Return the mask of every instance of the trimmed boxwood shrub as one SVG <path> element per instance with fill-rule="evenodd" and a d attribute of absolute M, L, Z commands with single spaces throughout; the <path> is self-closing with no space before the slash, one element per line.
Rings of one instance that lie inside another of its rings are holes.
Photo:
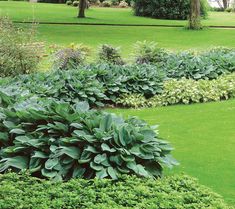
<path fill-rule="evenodd" d="M 144 121 L 134 118 L 124 119 L 116 115 L 89 109 L 87 103 L 78 103 L 73 107 L 67 103 L 51 102 L 46 101 L 37 107 L 34 102 L 32 105 L 23 105 L 0 110 L 0 173 L 11 169 L 17 172 L 27 169 L 35 176 L 43 178 L 49 178 L 57 180 L 76 178 L 109 178 L 116 179 L 123 174 L 133 174 L 145 177 L 161 177 L 163 166 L 171 167 L 178 164 L 170 155 L 172 148 L 168 143 L 158 138 L 154 128 L 147 125 Z"/>
<path fill-rule="evenodd" d="M 50 181 L 37 179 L 25 174 L 19 175 L 12 173 L 0 175 L 0 208 L 5 209 L 12 208 L 37 209 L 41 208 L 48 209 L 60 209 L 64 208 L 71 209 L 83 209 L 87 208 L 92 209 L 109 209 L 107 208 L 124 209 L 138 208 L 147 209 L 154 208 L 165 209 L 182 208 L 186 209 L 199 208 L 228 209 L 229 207 L 220 196 L 206 187 L 201 185 L 194 178 L 184 175 L 175 175 L 158 180 L 137 178 L 133 176 L 122 176 L 118 181 L 114 181 L 107 179 L 96 179 L 92 180 L 74 179 L 67 182 L 60 182 L 54 183 Z"/>

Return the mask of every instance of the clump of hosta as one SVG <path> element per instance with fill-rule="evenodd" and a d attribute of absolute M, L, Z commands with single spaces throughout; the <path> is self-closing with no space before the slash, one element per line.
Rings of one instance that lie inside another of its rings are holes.
<path fill-rule="evenodd" d="M 124 95 L 120 95 L 122 96 L 116 100 L 116 103 L 122 106 L 127 107 L 137 108 L 146 107 L 147 101 L 147 99 L 141 94 L 122 94 Z"/>
<path fill-rule="evenodd" d="M 30 106 L 18 105 L 18 108 L 1 109 L 0 120 L 1 120 L 0 127 L 1 132 L 0 139 L 0 174 L 10 169 L 16 172 L 27 170 L 34 176 L 42 178 L 48 178 L 56 180 L 67 180 L 71 178 L 109 178 L 116 179 L 123 174 L 135 175 L 145 177 L 160 177 L 164 166 L 172 167 L 178 163 L 170 155 L 172 148 L 168 142 L 159 139 L 154 127 L 151 127 L 145 122 L 136 118 L 124 119 L 113 114 L 91 110 L 86 103 L 82 103 L 72 106 L 67 103 L 53 102 L 48 102 L 37 107 L 34 103 Z"/>
<path fill-rule="evenodd" d="M 147 102 L 149 106 L 159 106 L 184 103 L 184 104 L 204 102 L 213 101 L 218 101 L 235 97 L 235 74 L 228 75 L 222 76 L 215 80 L 200 80 L 196 81 L 191 79 L 184 78 L 179 80 L 172 79 L 165 82 L 162 94 L 157 95 L 149 99 Z"/>
<path fill-rule="evenodd" d="M 89 48 L 81 44 L 80 45 L 70 44 L 69 47 L 65 47 L 60 49 L 55 52 L 53 56 L 54 56 L 53 65 L 55 69 L 60 69 L 64 70 L 75 69 L 80 65 L 83 64 L 89 51 Z"/>

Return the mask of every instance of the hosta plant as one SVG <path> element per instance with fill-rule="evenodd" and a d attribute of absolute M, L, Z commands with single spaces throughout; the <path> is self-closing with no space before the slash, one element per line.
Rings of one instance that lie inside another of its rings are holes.
<path fill-rule="evenodd" d="M 201 53 L 197 53 L 188 51 L 177 53 L 173 53 L 169 54 L 168 58 L 163 64 L 162 68 L 164 68 L 166 73 L 167 73 L 167 77 L 177 79 L 183 78 L 181 77 L 190 78 L 195 80 L 204 79 L 215 79 L 219 76 L 223 74 L 231 73 L 235 71 L 235 49 L 219 48 L 215 48 Z"/>
<path fill-rule="evenodd" d="M 101 64 L 99 65 L 92 65 L 87 68 L 91 70 L 96 73 L 96 76 L 100 83 L 103 83 L 105 90 L 105 94 L 111 101 L 115 102 L 116 98 L 120 97 L 120 95 L 125 94 L 143 94 L 147 98 L 151 97 L 162 92 L 163 82 L 166 79 L 165 72 L 157 67 L 157 66 L 145 64 L 141 65 L 133 64 L 135 65 L 122 65 L 124 66 L 114 65 Z"/>
<path fill-rule="evenodd" d="M 154 96 L 146 100 L 141 94 L 124 94 L 120 96 L 117 100 L 117 104 L 122 106 L 138 108 L 145 107 L 154 107 L 171 105 L 176 104 L 182 104 L 199 103 L 204 102 L 225 100 L 235 97 L 235 75 L 233 72 L 232 74 L 221 76 L 219 78 L 212 80 L 200 80 L 196 81 L 192 79 L 183 78 L 179 80 L 173 79 L 168 80 L 164 82 L 164 85 L 162 93 Z"/>
<path fill-rule="evenodd" d="M 73 104 L 79 101 L 84 101 L 88 102 L 90 106 L 103 106 L 103 101 L 108 99 L 104 93 L 105 90 L 102 84 L 96 79 L 96 75 L 90 71 L 82 70 L 84 71 L 72 70 L 56 70 L 58 71 L 42 72 L 18 77 L 9 81 L 2 85 L 2 88 L 4 92 L 8 91 L 13 88 L 19 93 L 15 92 L 15 96 L 20 99 L 23 96 L 22 91 L 26 91 L 33 95 L 44 98 L 53 98 L 53 99 L 67 102 Z"/>
<path fill-rule="evenodd" d="M 127 107 L 137 108 L 146 107 L 147 103 L 148 100 L 142 95 L 140 94 L 124 94 L 120 96 L 116 101 L 117 104 L 122 106 Z"/>
<path fill-rule="evenodd" d="M 135 118 L 124 119 L 113 114 L 93 110 L 89 110 L 87 103 L 79 103 L 75 106 L 72 106 L 67 103 L 52 102 L 42 106 L 38 107 L 34 105 L 25 107 L 22 105 L 17 108 L 6 108 L 1 110 L 0 118 L 1 118 L 0 128 L 1 132 L 0 137 L 0 172 L 4 172 L 10 169 L 17 172 L 25 169 L 29 170 L 32 175 L 43 178 L 48 178 L 56 180 L 67 180 L 71 178 L 109 178 L 116 179 L 122 174 L 133 174 L 144 177 L 159 177 L 162 173 L 163 166 L 168 166 L 170 167 L 178 163 L 170 155 L 172 148 L 166 141 L 160 140 L 156 133 L 154 128 L 149 126 L 145 122 Z"/>
<path fill-rule="evenodd" d="M 185 78 L 178 80 L 173 79 L 165 82 L 164 87 L 162 94 L 154 96 L 147 102 L 149 106 L 156 106 L 176 104 L 184 103 L 182 104 L 196 103 L 212 101 L 218 101 L 235 97 L 235 74 L 229 74 L 231 75 L 222 76 L 217 79 L 209 81 L 210 80 L 201 80 L 197 81 L 190 79 L 185 79 Z"/>

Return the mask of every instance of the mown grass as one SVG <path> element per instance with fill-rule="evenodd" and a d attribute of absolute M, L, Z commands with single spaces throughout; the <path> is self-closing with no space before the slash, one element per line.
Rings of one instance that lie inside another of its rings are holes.
<path fill-rule="evenodd" d="M 13 20 L 18 21 L 27 21 L 32 20 L 48 22 L 55 22 L 86 23 L 91 23 L 132 24 L 143 24 L 148 25 L 155 24 L 178 25 L 186 26 L 186 21 L 151 19 L 153 18 L 138 17 L 134 16 L 132 9 L 109 8 L 105 8 L 93 7 L 86 11 L 87 18 L 77 19 L 77 8 L 65 5 L 66 4 L 51 4 L 39 3 L 17 2 L 11 2 L 0 1 L 0 15 L 6 15 L 10 16 Z M 235 26 L 235 13 L 217 12 L 210 12 L 208 18 L 202 21 L 205 26 L 212 25 Z"/>
<path fill-rule="evenodd" d="M 91 58 L 95 59 L 96 48 L 100 45 L 106 43 L 121 47 L 122 55 L 127 58 L 130 58 L 130 54 L 132 53 L 133 45 L 136 41 L 141 41 L 145 40 L 158 42 L 159 46 L 173 50 L 183 50 L 187 49 L 196 50 L 202 50 L 217 46 L 235 47 L 235 29 L 206 29 L 199 31 L 190 31 L 183 28 L 174 28 L 154 27 L 146 26 L 142 27 L 134 26 L 130 27 L 124 26 L 96 26 L 66 25 L 38 25 L 38 36 L 40 40 L 44 41 L 46 45 L 54 44 L 67 45 L 71 43 L 84 43 L 92 48 Z M 136 24 L 164 24 L 173 25 L 178 24 L 185 25 L 186 21 L 160 20 L 134 16 L 131 9 L 103 8 L 92 8 L 87 11 L 87 18 L 83 19 L 79 19 L 76 17 L 77 9 L 63 4 L 53 4 L 18 2 L 0 2 L 0 15 L 8 15 L 13 20 L 19 21 L 32 20 L 50 22 L 85 22 L 89 23 Z M 212 22 L 219 25 L 223 22 L 223 25 L 235 25 L 235 14 L 214 12 L 209 14 L 209 19 L 204 21 L 204 23 L 209 24 Z"/>
<path fill-rule="evenodd" d="M 71 43 L 82 43 L 91 47 L 92 49 L 92 57 L 95 57 L 96 50 L 98 46 L 105 43 L 121 47 L 121 51 L 123 56 L 130 59 L 130 56 L 133 51 L 133 44 L 137 41 L 141 41 L 145 40 L 159 42 L 159 46 L 172 50 L 205 50 L 217 46 L 235 47 L 235 30 L 211 29 L 207 29 L 199 31 L 191 31 L 181 28 L 169 28 L 147 27 L 136 27 L 106 26 L 74 26 L 68 25 L 64 26 L 58 25 L 38 25 L 38 36 L 40 40 L 44 41 L 48 44 L 56 44 L 67 45 Z"/>
<path fill-rule="evenodd" d="M 131 116 L 137 116 L 151 124 L 159 124 L 160 137 L 171 142 L 175 148 L 173 154 L 177 159 L 182 164 L 168 173 L 185 172 L 188 174 L 199 178 L 200 182 L 210 187 L 215 191 L 223 195 L 226 201 L 235 205 L 235 177 L 234 179 L 235 164 L 235 100 L 221 102 L 201 104 L 191 105 L 181 105 L 158 108 L 153 108 L 136 110 L 132 109 L 116 109 L 108 110 L 122 115 L 126 117 Z"/>

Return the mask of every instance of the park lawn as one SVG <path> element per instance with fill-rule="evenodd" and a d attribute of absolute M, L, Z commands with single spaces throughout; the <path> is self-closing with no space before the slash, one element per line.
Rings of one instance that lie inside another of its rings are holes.
<path fill-rule="evenodd" d="M 25 2 L 5 1 L 0 1 L 0 15 L 5 15 L 10 16 L 13 20 L 18 21 L 30 21 L 34 20 L 43 22 L 84 23 L 93 23 L 116 24 L 133 24 L 156 25 L 162 24 L 167 25 L 180 25 L 185 26 L 187 21 L 171 20 L 166 20 L 156 19 L 141 17 L 137 17 L 133 15 L 133 11 L 129 8 L 125 9 L 115 8 L 105 8 L 93 7 L 86 11 L 87 18 L 79 19 L 77 17 L 77 8 L 63 4 L 34 3 Z M 217 12 L 210 12 L 209 17 L 205 20 L 203 20 L 203 24 L 207 26 L 211 25 L 220 26 L 235 26 L 235 13 Z"/>
<path fill-rule="evenodd" d="M 89 26 L 59 25 L 39 25 L 38 28 L 38 38 L 48 44 L 56 44 L 67 45 L 71 43 L 82 43 L 91 47 L 92 49 L 92 56 L 95 56 L 95 51 L 98 46 L 105 43 L 121 47 L 122 55 L 129 58 L 133 50 L 133 44 L 137 41 L 141 41 L 145 40 L 158 42 L 160 46 L 172 50 L 186 50 L 188 49 L 203 50 L 217 46 L 235 47 L 235 29 L 207 29 L 199 31 L 190 31 L 183 28 L 170 28 L 143 26 L 145 27 L 134 26 L 130 27 L 116 26 Z"/>
<path fill-rule="evenodd" d="M 228 203 L 235 205 L 235 180 L 234 176 L 235 166 L 235 100 L 219 102 L 191 105 L 181 105 L 157 108 L 142 109 L 138 110 L 130 109 L 113 109 L 108 111 L 120 114 L 126 117 L 129 116 L 137 116 L 145 120 L 152 125 L 159 124 L 159 134 L 162 138 L 171 142 L 175 149 L 173 152 L 174 157 L 180 162 L 180 166 L 179 166 L 166 173 L 173 173 L 184 172 L 190 175 L 198 178 L 201 183 L 208 186 L 218 193 L 222 195 Z"/>

